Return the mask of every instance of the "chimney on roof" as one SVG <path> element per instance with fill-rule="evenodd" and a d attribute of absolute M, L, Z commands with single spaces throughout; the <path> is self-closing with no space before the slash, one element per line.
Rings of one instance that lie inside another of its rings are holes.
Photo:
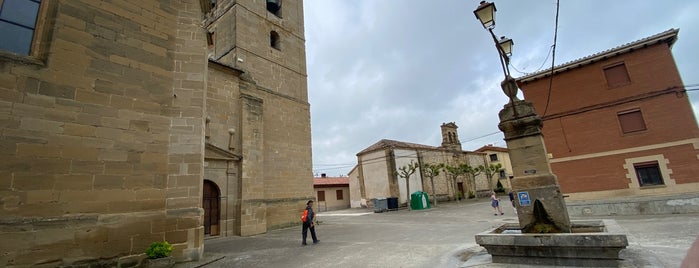
<path fill-rule="evenodd" d="M 327 177 L 326 173 L 321 173 L 321 178 L 326 178 Z"/>

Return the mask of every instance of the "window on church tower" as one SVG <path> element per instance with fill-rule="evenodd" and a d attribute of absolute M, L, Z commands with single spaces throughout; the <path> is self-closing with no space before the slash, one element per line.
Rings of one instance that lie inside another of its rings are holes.
<path fill-rule="evenodd" d="M 215 38 L 215 33 L 213 32 L 208 32 L 207 35 L 207 44 L 209 48 L 213 47 Z"/>
<path fill-rule="evenodd" d="M 268 11 L 278 17 L 281 17 L 281 10 L 282 0 L 266 0 L 266 7 Z"/>
<path fill-rule="evenodd" d="M 280 38 L 278 33 L 274 31 L 271 31 L 270 34 L 270 44 L 272 48 L 276 48 L 274 49 L 280 50 Z"/>

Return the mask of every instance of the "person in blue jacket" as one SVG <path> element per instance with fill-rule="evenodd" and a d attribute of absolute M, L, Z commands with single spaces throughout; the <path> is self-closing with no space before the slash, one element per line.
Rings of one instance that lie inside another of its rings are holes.
<path fill-rule="evenodd" d="M 303 222 L 302 236 L 303 240 L 302 241 L 302 245 L 307 245 L 306 241 L 307 237 L 307 231 L 310 229 L 311 236 L 314 244 L 321 242 L 317 239 L 315 231 L 314 224 L 315 213 L 314 213 L 312 208 L 313 204 L 313 200 L 308 200 L 306 209 L 308 212 L 307 216 L 306 221 Z"/>

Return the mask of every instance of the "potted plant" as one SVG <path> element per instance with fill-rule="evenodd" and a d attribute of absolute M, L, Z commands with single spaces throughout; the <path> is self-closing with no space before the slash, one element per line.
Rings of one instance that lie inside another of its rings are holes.
<path fill-rule="evenodd" d="M 166 241 L 161 242 L 153 242 L 145 252 L 147 257 L 144 267 L 154 268 L 158 268 L 173 267 L 175 262 L 173 258 L 170 255 L 174 247 Z"/>

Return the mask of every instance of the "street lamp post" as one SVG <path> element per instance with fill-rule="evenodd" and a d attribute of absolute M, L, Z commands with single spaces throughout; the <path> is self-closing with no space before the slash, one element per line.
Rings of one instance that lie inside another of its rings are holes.
<path fill-rule="evenodd" d="M 512 54 L 513 40 L 503 37 L 498 39 L 494 33 L 496 8 L 493 3 L 482 1 L 474 13 L 483 26 L 491 35 L 497 49 L 505 79 L 501 82 L 501 87 L 510 100 L 499 113 L 500 122 L 498 126 L 504 134 L 512 164 L 514 177 L 511 182 L 512 190 L 517 193 L 515 198 L 520 226 L 523 233 L 570 233 L 571 224 L 566 207 L 556 176 L 552 173 L 541 131 L 544 122 L 535 112 L 532 103 L 517 98 L 518 88 L 515 79 L 510 76 L 509 67 L 509 61 Z"/>
<path fill-rule="evenodd" d="M 482 1 L 474 13 L 485 29 L 490 33 L 498 52 L 505 79 L 502 84 L 503 91 L 510 100 L 511 103 L 517 100 L 517 96 L 518 89 L 514 80 L 510 75 L 509 66 L 509 61 L 512 54 L 512 49 L 514 42 L 510 39 L 503 36 L 499 39 L 496 36 L 493 31 L 495 24 L 495 13 L 497 10 L 494 3 Z"/>

